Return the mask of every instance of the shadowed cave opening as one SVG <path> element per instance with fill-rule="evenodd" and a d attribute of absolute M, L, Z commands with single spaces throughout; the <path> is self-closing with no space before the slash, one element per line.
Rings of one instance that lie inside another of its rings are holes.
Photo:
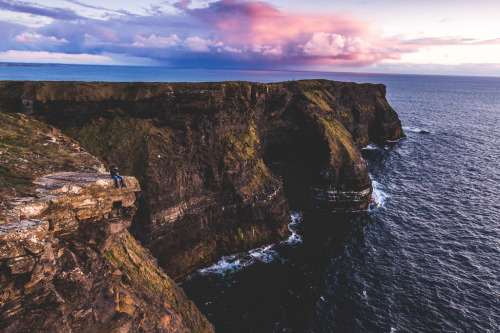
<path fill-rule="evenodd" d="M 305 126 L 297 130 L 289 131 L 266 139 L 264 143 L 264 160 L 267 166 L 276 174 L 282 177 L 286 197 L 292 210 L 300 210 L 310 207 L 312 203 L 310 199 L 311 192 L 311 188 L 326 181 L 321 171 L 329 164 L 330 152 L 328 144 L 315 130 Z"/>

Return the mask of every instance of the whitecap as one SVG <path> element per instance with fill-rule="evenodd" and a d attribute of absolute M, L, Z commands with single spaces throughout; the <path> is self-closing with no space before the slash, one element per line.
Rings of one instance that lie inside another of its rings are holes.
<path fill-rule="evenodd" d="M 285 242 L 285 243 L 292 244 L 302 243 L 302 238 L 297 232 L 297 227 L 300 222 L 303 218 L 303 213 L 301 212 L 291 211 L 290 213 L 291 217 L 291 221 L 289 225 L 288 224 L 288 228 L 292 234 L 291 235 Z"/>
<path fill-rule="evenodd" d="M 278 259 L 279 257 L 278 253 L 273 249 L 274 245 L 268 245 L 250 251 L 222 257 L 218 262 L 207 268 L 201 269 L 197 272 L 201 275 L 219 274 L 224 275 L 234 273 L 259 261 L 259 262 L 268 263 Z"/>
<path fill-rule="evenodd" d="M 370 173 L 370 177 L 372 180 L 372 185 L 373 189 L 372 198 L 372 203 L 370 207 L 370 211 L 371 210 L 375 208 L 382 207 L 384 206 L 386 201 L 389 196 L 386 192 L 382 191 L 383 187 L 380 183 L 373 179 L 373 177 Z"/>
<path fill-rule="evenodd" d="M 379 149 L 379 146 L 375 145 L 377 144 L 371 143 L 365 147 L 361 148 L 361 150 L 375 150 Z"/>
<path fill-rule="evenodd" d="M 218 262 L 209 267 L 198 270 L 197 274 L 206 275 L 216 274 L 225 275 L 234 273 L 257 262 L 268 263 L 281 259 L 279 255 L 275 250 L 275 245 L 269 245 L 251 250 L 250 251 L 222 257 Z M 292 234 L 287 240 L 281 243 L 293 244 L 302 243 L 302 237 L 297 232 L 297 226 L 303 218 L 303 212 L 290 211 L 291 221 L 288 227 Z"/>
<path fill-rule="evenodd" d="M 429 133 L 429 130 L 423 128 L 410 126 L 404 126 L 402 127 L 405 132 L 409 132 L 420 133 L 424 132 Z"/>

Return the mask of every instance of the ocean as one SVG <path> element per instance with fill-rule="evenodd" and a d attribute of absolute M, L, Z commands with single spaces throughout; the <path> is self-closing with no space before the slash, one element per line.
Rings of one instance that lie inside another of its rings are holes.
<path fill-rule="evenodd" d="M 499 332 L 500 325 L 500 78 L 303 72 L 246 71 L 90 66 L 0 66 L 0 80 L 151 81 L 215 81 L 238 80 L 266 82 L 321 78 L 343 81 L 383 83 L 387 86 L 387 99 L 400 116 L 407 137 L 396 142 L 372 143 L 362 151 L 368 163 L 374 187 L 374 207 L 368 211 L 355 213 L 333 213 L 313 210 L 292 212 L 291 236 L 287 241 L 224 258 L 212 266 L 196 272 L 180 284 L 187 294 L 220 332 L 329 332 L 336 331 L 359 332 Z"/>

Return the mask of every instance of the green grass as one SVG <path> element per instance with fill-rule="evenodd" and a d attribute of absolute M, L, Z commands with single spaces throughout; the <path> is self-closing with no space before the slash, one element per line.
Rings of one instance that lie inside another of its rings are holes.
<path fill-rule="evenodd" d="M 347 130 L 339 121 L 335 120 L 329 120 L 321 119 L 321 123 L 323 124 L 325 131 L 325 135 L 328 140 L 330 148 L 332 152 L 332 156 L 335 156 L 335 159 L 338 163 L 345 164 L 345 163 L 352 164 L 360 158 L 360 154 L 358 149 L 355 145 L 352 139 L 351 135 Z"/>
<path fill-rule="evenodd" d="M 15 113 L 7 113 L 0 110 L 0 189 L 0 198 L 5 200 L 13 196 L 35 196 L 33 180 L 48 173 L 66 171 L 95 171 L 95 166 L 99 163 L 96 159 L 89 155 L 80 151 L 76 142 L 64 136 L 60 132 L 49 125 L 38 121 L 30 117 Z M 57 143 L 52 139 L 57 137 Z"/>
<path fill-rule="evenodd" d="M 333 102 L 335 100 L 334 97 L 325 90 L 312 90 L 308 91 L 305 91 L 304 93 L 306 97 L 317 105 L 323 110 L 329 112 L 333 112 L 332 108 L 331 107 L 328 103 L 327 101 Z"/>
<path fill-rule="evenodd" d="M 253 159 L 259 146 L 260 142 L 256 132 L 256 127 L 254 121 L 250 119 L 246 131 L 242 132 L 238 130 L 233 130 L 226 133 L 224 137 L 224 141 L 227 148 L 224 155 L 224 163 L 229 166 L 232 166 L 238 162 Z"/>
<path fill-rule="evenodd" d="M 245 196 L 259 193 L 266 188 L 266 187 L 272 179 L 272 176 L 269 170 L 261 158 L 259 158 L 256 165 L 253 169 L 253 175 L 249 182 L 245 186 L 240 189 L 240 192 Z"/>
<path fill-rule="evenodd" d="M 183 297 L 180 300 L 177 289 L 179 288 L 172 279 L 168 278 L 152 261 L 147 258 L 141 245 L 126 231 L 126 237 L 124 241 L 105 253 L 105 257 L 119 269 L 126 272 L 134 280 L 155 294 L 160 296 L 166 300 L 176 311 L 181 314 L 184 324 L 194 332 L 202 332 L 211 331 L 210 325 L 206 319 L 200 316 L 193 302 Z"/>

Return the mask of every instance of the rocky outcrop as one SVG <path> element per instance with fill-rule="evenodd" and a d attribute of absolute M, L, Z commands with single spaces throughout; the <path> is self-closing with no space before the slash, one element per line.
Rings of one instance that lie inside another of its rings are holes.
<path fill-rule="evenodd" d="M 113 180 L 106 174 L 65 172 L 48 175 L 37 180 L 38 197 L 17 200 L 0 225 L 0 330 L 7 332 L 70 331 L 120 331 L 124 332 L 155 331 L 211 331 L 211 326 L 184 294 L 156 265 L 145 250 L 125 231 L 131 224 L 135 209 L 135 192 L 141 191 L 137 180 L 132 177 L 125 177 L 126 187 L 115 188 Z"/>
<path fill-rule="evenodd" d="M 169 332 L 211 332 L 212 327 L 178 286 L 159 268 L 151 255 L 127 232 L 136 211 L 136 193 L 141 190 L 135 177 L 125 177 L 126 187 L 116 188 L 109 175 L 95 172 L 103 166 L 97 159 L 83 150 L 77 143 L 50 126 L 25 116 L 0 112 L 0 180 L 2 187 L 0 196 L 0 332 L 142 332 L 146 331 Z"/>
<path fill-rule="evenodd" d="M 151 251 L 168 273 L 176 279 L 212 262 L 222 255 L 236 252 L 280 240 L 287 236 L 288 207 L 306 204 L 333 210 L 365 210 L 370 203 L 372 189 L 366 164 L 358 149 L 372 141 L 394 140 L 404 136 L 397 115 L 387 102 L 383 85 L 344 83 L 322 80 L 308 80 L 273 84 L 238 82 L 210 83 L 105 83 L 49 82 L 0 82 L 0 106 L 13 111 L 28 113 L 59 128 L 68 135 L 79 140 L 83 147 L 108 164 L 119 164 L 124 171 L 137 177 L 143 190 L 138 198 L 139 208 L 131 230 Z"/>

